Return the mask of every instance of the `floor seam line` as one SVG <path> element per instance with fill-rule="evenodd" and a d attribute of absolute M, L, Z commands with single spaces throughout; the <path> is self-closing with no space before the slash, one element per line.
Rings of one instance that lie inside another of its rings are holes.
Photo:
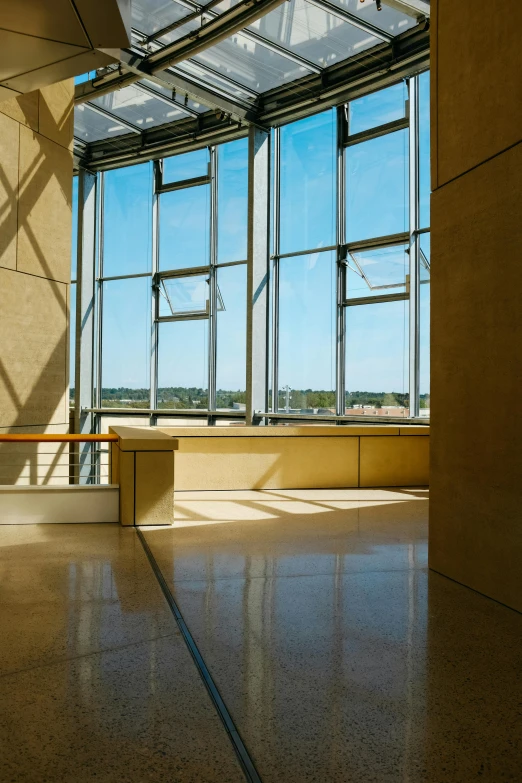
<path fill-rule="evenodd" d="M 335 576 L 334 571 L 321 573 L 307 574 L 277 575 L 265 576 L 267 575 L 244 577 L 246 576 L 232 576 L 218 577 L 214 579 L 202 578 L 193 578 L 173 580 L 173 584 L 177 584 L 201 582 L 214 582 L 239 580 L 248 581 L 272 579 L 272 580 L 279 579 L 312 578 L 322 576 Z M 342 571 L 341 576 L 355 576 L 384 573 L 406 573 L 411 572 L 424 571 L 428 569 L 428 564 L 411 568 L 371 570 L 367 571 Z"/>
<path fill-rule="evenodd" d="M 172 632 L 167 634 L 145 639 L 139 640 L 123 645 L 105 648 L 78 655 L 58 658 L 52 661 L 36 664 L 37 665 L 10 672 L 0 673 L 0 679 L 27 673 L 42 668 L 47 668 L 51 666 L 62 664 L 112 652 L 117 652 L 135 646 L 142 644 L 147 644 L 158 640 L 170 638 L 176 635 L 176 629 Z"/>
<path fill-rule="evenodd" d="M 188 650 L 228 736 L 238 759 L 246 779 L 250 783 L 262 783 L 261 778 L 236 726 L 217 687 L 198 647 L 187 625 L 171 591 L 141 529 L 136 525 L 136 532 L 153 571 L 180 631 Z"/>

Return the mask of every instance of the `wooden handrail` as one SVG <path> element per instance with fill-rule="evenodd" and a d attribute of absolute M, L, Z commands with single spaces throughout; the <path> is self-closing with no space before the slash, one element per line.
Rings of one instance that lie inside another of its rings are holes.
<path fill-rule="evenodd" d="M 112 442 L 117 442 L 119 438 L 114 434 L 99 435 L 93 434 L 87 434 L 83 435 L 75 434 L 0 434 L 0 442 L 27 442 L 31 443 L 48 442 L 67 442 L 72 443 L 95 442 L 103 443 Z"/>

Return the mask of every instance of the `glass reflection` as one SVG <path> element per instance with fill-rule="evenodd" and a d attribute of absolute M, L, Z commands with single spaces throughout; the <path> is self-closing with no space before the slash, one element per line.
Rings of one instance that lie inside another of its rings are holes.
<path fill-rule="evenodd" d="M 103 196 L 104 200 L 103 243 L 103 273 L 104 277 L 151 272 L 152 230 L 152 163 L 148 163 L 109 171 L 104 174 Z"/>
<path fill-rule="evenodd" d="M 205 266 L 209 264 L 210 244 L 210 186 L 204 185 L 165 193 L 160 196 L 159 260 L 160 270 L 176 270 L 198 266 Z"/>
<path fill-rule="evenodd" d="M 279 279 L 279 412 L 304 413 L 335 413 L 335 296 L 336 278 L 335 255 L 332 251 L 280 259 Z"/>
<path fill-rule="evenodd" d="M 174 322 L 163 322 L 159 324 L 158 353 L 158 408 L 208 409 L 208 337 L 209 321 L 206 319 Z"/>
<path fill-rule="evenodd" d="M 151 292 L 150 277 L 140 278 L 107 281 L 103 283 L 102 360 L 102 407 L 150 408 L 150 330 Z"/>
<path fill-rule="evenodd" d="M 304 119 L 281 128 L 281 228 L 280 253 L 331 246 L 335 242 L 335 207 L 336 201 L 335 178 L 335 143 L 336 135 L 335 112 L 330 111 Z"/>
<path fill-rule="evenodd" d="M 346 149 L 347 225 L 347 241 L 350 242 L 404 232 L 409 228 L 408 206 L 409 202 L 408 189 L 409 176 L 408 167 L 408 129 L 398 131 L 350 146 Z"/>
<path fill-rule="evenodd" d="M 348 133 L 353 135 L 405 117 L 406 103 L 408 96 L 407 83 L 405 81 L 385 89 L 375 92 L 352 101 L 349 104 Z"/>
<path fill-rule="evenodd" d="M 408 359 L 408 342 L 409 304 L 407 300 L 350 306 L 346 307 L 346 415 L 384 415 L 405 417 L 409 415 L 408 380 L 409 376 Z"/>

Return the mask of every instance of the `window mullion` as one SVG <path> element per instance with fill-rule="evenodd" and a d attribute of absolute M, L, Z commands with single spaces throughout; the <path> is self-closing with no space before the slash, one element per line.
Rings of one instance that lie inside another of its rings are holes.
<path fill-rule="evenodd" d="M 278 355 L 279 338 L 278 334 L 279 326 L 279 268 L 280 262 L 279 258 L 280 250 L 280 127 L 273 129 L 274 157 L 274 179 L 272 191 L 273 205 L 273 257 L 271 265 L 271 294 L 272 316 L 272 330 L 271 384 L 272 390 L 271 411 L 277 413 L 279 400 Z"/>
<path fill-rule="evenodd" d="M 409 142 L 409 224 L 410 238 L 409 242 L 410 284 L 409 313 L 409 413 L 410 417 L 418 417 L 420 405 L 419 391 L 420 387 L 419 358 L 420 347 L 419 332 L 420 315 L 419 308 L 420 296 L 419 277 L 419 247 L 420 239 L 417 232 L 419 228 L 419 92 L 418 75 L 409 79 L 409 99 L 410 119 Z"/>
<path fill-rule="evenodd" d="M 158 191 L 158 184 L 161 180 L 161 161 L 155 161 L 153 172 L 152 228 L 152 276 L 151 307 L 151 348 L 150 353 L 151 357 L 150 376 L 150 406 L 152 410 L 157 409 L 158 389 L 158 342 L 159 326 L 157 321 L 159 288 L 156 284 L 159 261 L 159 237 L 160 197 Z M 151 425 L 155 425 L 157 421 L 156 416 L 151 416 Z"/>
<path fill-rule="evenodd" d="M 336 415 L 345 415 L 345 361 L 346 311 L 344 305 L 345 295 L 345 282 L 346 270 L 344 260 L 344 248 L 346 240 L 346 203 L 345 148 L 343 142 L 344 134 L 345 112 L 344 105 L 337 108 L 337 129 L 336 142 L 337 148 L 336 197 L 336 225 L 337 247 L 336 282 Z"/>
<path fill-rule="evenodd" d="M 209 285 L 209 346 L 208 359 L 209 363 L 208 382 L 208 411 L 216 411 L 216 383 L 217 341 L 217 252 L 218 194 L 218 150 L 213 146 L 210 150 L 210 258 Z M 209 416 L 208 424 L 213 424 L 214 420 Z"/>

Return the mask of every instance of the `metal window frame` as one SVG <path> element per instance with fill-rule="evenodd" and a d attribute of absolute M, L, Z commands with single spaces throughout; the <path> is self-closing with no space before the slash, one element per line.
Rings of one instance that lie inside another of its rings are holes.
<path fill-rule="evenodd" d="M 268 49 L 283 56 L 299 65 L 305 67 L 313 73 L 321 73 L 323 68 L 294 52 L 281 44 L 274 42 L 260 34 L 245 27 L 243 30 L 239 31 L 244 37 L 255 42 Z M 193 12 L 179 19 L 150 35 L 144 37 L 142 43 L 146 45 L 153 42 L 162 45 L 159 40 L 162 36 L 195 19 L 199 16 L 207 16 L 210 18 L 217 18 L 220 14 L 211 10 L 213 6 L 219 4 L 222 0 L 212 0 L 204 6 L 194 3 L 182 3 L 188 7 L 193 6 Z"/>
<path fill-rule="evenodd" d="M 95 303 L 94 316 L 94 337 L 92 343 L 92 406 L 79 408 L 80 414 L 94 417 L 93 429 L 99 431 L 102 415 L 150 416 L 151 425 L 166 416 L 207 418 L 208 424 L 214 424 L 217 419 L 246 419 L 245 411 L 216 411 L 217 311 L 217 269 L 224 267 L 249 264 L 246 259 L 217 263 L 218 187 L 219 147 L 210 146 L 210 168 L 208 177 L 199 177 L 163 185 L 160 160 L 154 162 L 152 213 L 152 272 L 104 277 L 104 171 L 96 172 L 96 214 L 94 264 Z M 273 207 L 272 250 L 270 257 L 269 281 L 271 302 L 271 367 L 266 383 L 266 395 L 272 387 L 272 399 L 270 410 L 256 411 L 257 423 L 287 420 L 331 421 L 343 425 L 364 419 L 345 414 L 345 393 L 346 307 L 390 301 L 409 300 L 410 321 L 409 332 L 409 378 L 410 418 L 397 417 L 404 423 L 428 423 L 428 419 L 420 418 L 419 365 L 419 293 L 421 284 L 420 275 L 420 237 L 431 229 L 419 226 L 419 74 L 408 77 L 409 101 L 409 226 L 407 232 L 346 243 L 346 209 L 345 152 L 351 142 L 359 143 L 378 134 L 394 132 L 405 125 L 405 118 L 370 130 L 351 138 L 347 134 L 347 122 L 344 105 L 337 106 L 336 245 L 280 254 L 281 209 L 281 141 L 279 128 L 273 128 L 274 166 L 271 193 Z M 282 258 L 332 251 L 337 253 L 336 388 L 336 414 L 331 416 L 312 416 L 278 413 L 279 263 Z M 184 277 L 203 273 L 209 275 L 211 293 L 208 318 L 209 324 L 208 409 L 159 409 L 157 402 L 158 358 L 158 326 L 162 320 L 187 320 L 182 316 L 170 319 L 157 317 L 157 279 L 165 277 Z M 103 318 L 103 284 L 112 280 L 137 278 L 150 276 L 152 285 L 151 330 L 150 406 L 146 409 L 102 408 Z M 210 251 L 210 265 L 159 272 L 158 262 L 161 194 L 170 190 L 196 186 L 209 183 L 211 192 Z M 376 249 L 397 244 L 408 244 L 410 256 L 410 291 L 347 300 L 345 294 L 346 253 L 351 251 Z M 377 424 L 392 418 L 375 416 L 370 421 Z M 83 241 L 83 221 L 79 220 L 79 243 Z M 81 355 L 76 353 L 76 374 L 80 371 Z"/>
<path fill-rule="evenodd" d="M 409 344 L 408 355 L 409 377 L 408 387 L 410 411 L 409 417 L 400 420 L 406 422 L 419 421 L 420 401 L 419 381 L 420 349 L 419 332 L 420 236 L 431 229 L 419 227 L 419 73 L 406 78 L 409 96 L 405 117 L 350 136 L 346 105 L 337 106 L 337 141 L 336 212 L 337 244 L 331 247 L 302 250 L 283 254 L 279 254 L 280 228 L 280 188 L 279 184 L 281 149 L 279 127 L 273 130 L 276 153 L 275 157 L 274 208 L 274 252 L 272 256 L 272 375 L 272 404 L 265 421 L 287 418 L 285 414 L 278 413 L 278 326 L 278 276 L 280 259 L 330 250 L 337 250 L 337 273 L 336 366 L 336 422 L 342 425 L 354 418 L 345 414 L 346 354 L 346 307 L 397 301 L 409 301 Z M 409 160 L 409 196 L 408 231 L 346 243 L 346 195 L 347 189 L 345 159 L 348 146 L 408 128 Z M 409 272 L 405 291 L 385 293 L 352 299 L 346 298 L 346 269 L 348 253 L 389 247 L 403 244 L 409 253 Z M 375 417 L 380 421 L 390 421 L 389 417 Z M 296 414 L 295 419 L 304 418 Z"/>

